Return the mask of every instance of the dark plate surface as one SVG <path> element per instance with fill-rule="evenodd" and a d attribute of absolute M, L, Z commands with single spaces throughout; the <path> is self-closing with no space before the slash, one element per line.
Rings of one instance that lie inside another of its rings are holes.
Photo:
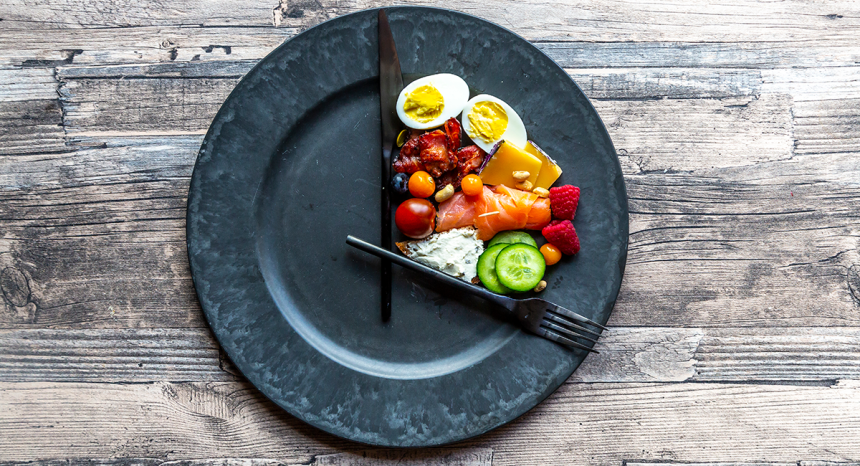
<path fill-rule="evenodd" d="M 394 266 L 393 319 L 383 326 L 379 314 L 379 261 L 344 244 L 347 233 L 379 244 L 380 125 L 376 10 L 369 10 L 337 18 L 312 28 L 284 43 L 249 72 L 222 106 L 204 141 L 193 174 L 188 203 L 188 249 L 195 286 L 207 319 L 222 346 L 245 376 L 268 397 L 295 416 L 330 433 L 364 443 L 389 446 L 424 446 L 448 443 L 474 436 L 510 421 L 539 403 L 569 377 L 585 356 L 529 334 L 491 316 L 483 303 L 427 287 L 413 274 Z M 519 112 L 531 138 L 557 160 L 565 171 L 560 182 L 578 185 L 583 192 L 575 223 L 583 247 L 579 254 L 547 269 L 548 288 L 541 296 L 605 324 L 619 289 L 626 259 L 628 228 L 627 200 L 621 170 L 608 134 L 591 104 L 562 69 L 522 38 L 498 26 L 464 14 L 431 8 L 398 7 L 387 9 L 404 74 L 424 75 L 445 72 L 462 76 L 471 87 L 503 99 Z"/>

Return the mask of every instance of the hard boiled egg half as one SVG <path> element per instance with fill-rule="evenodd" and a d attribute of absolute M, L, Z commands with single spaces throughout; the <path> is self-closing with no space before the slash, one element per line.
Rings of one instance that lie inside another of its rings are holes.
<path fill-rule="evenodd" d="M 506 141 L 520 148 L 524 148 L 527 141 L 527 134 L 521 118 L 507 103 L 491 95 L 481 94 L 468 101 L 464 108 L 461 116 L 463 129 L 473 141 L 477 145 L 486 152 L 491 152 L 495 144 L 502 140 Z"/>
<path fill-rule="evenodd" d="M 396 104 L 396 109 L 398 116 L 405 125 L 411 128 L 423 130 L 442 126 L 446 120 L 459 114 L 468 100 L 469 94 L 468 84 L 461 78 L 452 74 L 435 74 L 418 79 L 409 84 L 401 91 Z"/>

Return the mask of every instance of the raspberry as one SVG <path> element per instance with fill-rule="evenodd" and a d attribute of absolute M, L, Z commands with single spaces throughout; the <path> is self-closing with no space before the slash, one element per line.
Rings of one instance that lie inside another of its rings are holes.
<path fill-rule="evenodd" d="M 574 219 L 580 196 L 580 188 L 570 185 L 563 185 L 565 186 L 554 187 L 550 189 L 549 196 L 552 214 L 554 218 L 570 220 Z"/>
<path fill-rule="evenodd" d="M 580 243 L 573 225 L 570 220 L 553 220 L 547 226 L 542 229 L 542 233 L 548 242 L 554 245 L 563 253 L 569 255 L 575 255 L 580 249 Z"/>

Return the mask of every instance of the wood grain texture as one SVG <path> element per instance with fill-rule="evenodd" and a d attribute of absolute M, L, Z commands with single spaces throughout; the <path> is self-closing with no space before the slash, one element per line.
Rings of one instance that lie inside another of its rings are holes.
<path fill-rule="evenodd" d="M 510 28 L 531 40 L 630 41 L 690 41 L 713 42 L 730 38 L 734 42 L 779 41 L 797 42 L 807 40 L 856 38 L 854 29 L 860 25 L 860 6 L 849 0 L 828 2 L 826 10 L 817 2 L 801 1 L 775 3 L 755 0 L 737 1 L 730 4 L 697 4 L 675 0 L 661 3 L 658 9 L 651 5 L 607 2 L 566 1 L 484 2 L 473 0 L 461 2 L 413 1 L 406 4 L 452 8 L 482 17 Z M 111 4 L 112 8 L 95 8 L 81 0 L 35 4 L 16 0 L 4 3 L 3 15 L 5 28 L 25 28 L 35 23 L 47 28 L 158 26 L 181 24 L 205 26 L 275 26 L 301 29 L 333 17 L 362 9 L 387 5 L 377 0 L 294 2 L 249 2 L 239 7 L 227 0 L 200 2 L 167 1 L 154 8 L 126 1 Z"/>
<path fill-rule="evenodd" d="M 406 2 L 459 9 L 512 28 L 562 65 L 585 91 L 608 126 L 624 170 L 631 211 L 629 262 L 610 330 L 574 376 L 547 401 L 507 427 L 446 449 L 381 451 L 330 437 L 288 416 L 248 385 L 219 349 L 205 323 L 190 280 L 184 243 L 185 194 L 203 131 L 237 80 L 282 41 L 330 17 L 386 3 L 376 1 L 185 1 L 67 0 L 30 2 L 9 0 L 0 3 L 0 436 L 0 463 L 141 465 L 408 464 L 703 464 L 831 466 L 857 463 L 860 426 L 860 166 L 860 5 L 853 1 L 827 2 L 738 0 L 725 4 L 587 2 L 581 1 Z"/>
<path fill-rule="evenodd" d="M 678 465 L 682 464 L 686 466 L 856 466 L 860 463 L 852 462 L 819 461 L 815 460 L 807 461 L 802 460 L 797 462 L 785 463 L 759 462 L 740 462 L 718 463 L 686 463 L 664 462 L 642 462 L 638 461 L 634 462 L 625 462 L 629 466 L 646 466 L 669 465 Z"/>
<path fill-rule="evenodd" d="M 0 102 L 0 156 L 26 154 L 42 154 L 67 151 L 65 140 L 65 132 L 62 126 L 62 111 L 58 99 L 38 99 L 22 101 Z"/>
<path fill-rule="evenodd" d="M 805 458 L 838 461 L 860 456 L 855 440 L 860 433 L 860 385 L 847 383 L 827 386 L 676 383 L 672 384 L 567 384 L 543 403 L 509 425 L 454 448 L 492 448 L 494 465 L 545 464 L 617 464 L 624 459 L 740 462 L 763 457 L 775 463 Z M 311 462 L 314 456 L 368 450 L 363 446 L 327 436 L 285 414 L 248 385 L 237 382 L 211 383 L 161 383 L 147 384 L 0 383 L 0 449 L 8 461 L 44 458 L 121 457 L 179 460 L 209 457 L 213 451 L 226 458 L 275 458 L 286 463 Z M 571 442 L 571 432 L 576 432 L 576 442 Z"/>
<path fill-rule="evenodd" d="M 142 132 L 158 130 L 163 133 L 203 132 L 208 127 L 221 104 L 236 84 L 237 79 L 174 79 L 140 80 L 133 78 L 112 80 L 73 80 L 64 84 L 59 90 L 64 105 L 66 129 L 71 133 L 79 131 Z"/>
<path fill-rule="evenodd" d="M 311 464 L 315 466 L 392 466 L 396 465 L 409 466 L 490 466 L 493 461 L 493 450 L 488 448 L 440 449 L 434 448 L 423 450 L 410 451 L 390 450 L 366 451 L 350 453 L 341 453 L 329 455 L 323 455 L 315 457 Z"/>
<path fill-rule="evenodd" d="M 30 330 L 0 331 L 0 381 L 72 381 L 133 382 L 166 380 L 173 381 L 234 381 L 236 377 L 222 369 L 222 360 L 217 343 L 208 329 L 124 329 L 67 331 L 49 330 Z"/>
<path fill-rule="evenodd" d="M 850 272 L 860 261 L 860 232 L 858 228 L 858 158 L 851 154 L 794 157 L 783 164 L 764 163 L 742 168 L 699 170 L 696 174 L 638 175 L 627 177 L 631 214 L 630 249 L 624 284 L 612 320 L 622 317 L 627 324 L 672 325 L 676 322 L 706 326 L 771 326 L 830 325 L 845 326 L 857 321 L 857 301 Z M 807 287 L 799 283 L 812 279 L 817 285 Z"/>
<path fill-rule="evenodd" d="M 832 384 L 841 379 L 860 379 L 860 328 L 803 328 L 783 327 L 759 329 L 735 328 L 613 327 L 601 337 L 597 348 L 601 354 L 591 354 L 566 383 L 656 382 L 791 383 L 800 382 Z M 108 329 L 62 330 L 29 329 L 0 331 L 0 382 L 155 382 L 159 381 L 184 382 L 234 381 L 240 378 L 218 346 L 209 328 L 172 329 Z"/>
<path fill-rule="evenodd" d="M 228 66 L 230 62 L 257 61 L 285 40 L 296 34 L 298 28 L 220 27 L 142 27 L 115 29 L 9 29 L 10 35 L 0 35 L 0 65 L 51 68 L 87 66 L 122 66 L 159 64 L 177 66 L 207 63 Z M 788 42 L 738 42 L 729 37 L 723 42 L 696 42 L 691 40 L 634 42 L 583 41 L 574 37 L 561 41 L 535 41 L 535 45 L 565 68 L 628 68 L 633 67 L 751 69 L 770 69 L 856 66 L 860 58 L 860 46 L 853 39 L 809 39 L 799 44 Z M 0 31 L 8 27 L 8 21 L 0 23 Z"/>

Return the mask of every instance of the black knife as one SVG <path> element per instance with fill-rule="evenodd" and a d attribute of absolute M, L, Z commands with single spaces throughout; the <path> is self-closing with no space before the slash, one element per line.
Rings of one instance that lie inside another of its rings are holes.
<path fill-rule="evenodd" d="M 391 157 L 398 133 L 399 126 L 396 111 L 396 104 L 399 94 L 403 88 L 403 83 L 400 65 L 394 41 L 385 10 L 380 9 L 378 15 L 379 71 L 380 77 L 381 130 L 382 148 L 382 159 L 381 246 L 387 250 L 391 250 L 391 204 L 390 200 L 391 166 L 392 162 Z M 383 259 L 381 266 L 381 314 L 383 322 L 387 322 L 391 316 L 391 295 L 392 269 L 390 261 Z"/>

